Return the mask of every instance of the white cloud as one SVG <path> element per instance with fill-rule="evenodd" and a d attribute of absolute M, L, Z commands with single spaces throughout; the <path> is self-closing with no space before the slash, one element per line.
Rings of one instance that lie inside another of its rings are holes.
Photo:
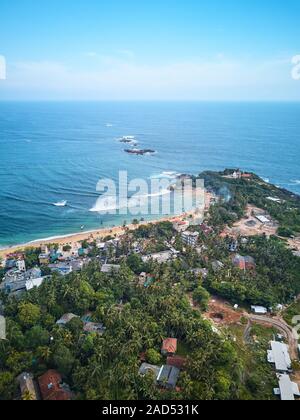
<path fill-rule="evenodd" d="M 290 58 L 258 61 L 247 59 L 236 60 L 228 59 L 223 55 L 211 60 L 182 62 L 165 65 L 151 65 L 139 64 L 128 59 L 97 55 L 100 59 L 95 62 L 93 68 L 90 63 L 80 63 L 80 68 L 75 68 L 62 63 L 50 62 L 25 62 L 12 64 L 9 78 L 4 87 L 0 86 L 0 93 L 4 88 L 4 96 L 18 97 L 32 99 L 145 99 L 211 100 L 266 99 L 300 99 L 300 87 L 296 90 L 290 75 L 291 71 Z"/>

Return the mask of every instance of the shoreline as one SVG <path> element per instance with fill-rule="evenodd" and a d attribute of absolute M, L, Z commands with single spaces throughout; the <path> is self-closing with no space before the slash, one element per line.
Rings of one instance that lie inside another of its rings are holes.
<path fill-rule="evenodd" d="M 55 244 L 62 246 L 70 244 L 70 246 L 85 240 L 92 240 L 103 239 L 108 236 L 112 236 L 117 237 L 125 234 L 129 230 L 135 230 L 142 226 L 164 222 L 172 222 L 180 217 L 182 219 L 196 216 L 199 210 L 195 208 L 188 212 L 177 215 L 171 215 L 141 222 L 137 225 L 129 224 L 125 227 L 121 225 L 112 227 L 95 229 L 83 232 L 79 232 L 71 234 L 49 237 L 50 238 L 39 239 L 22 244 L 12 245 L 11 247 L 7 247 L 0 249 L 0 258 L 5 259 L 7 255 L 20 251 L 32 248 L 38 248 L 44 245 Z M 206 192 L 205 195 L 205 209 L 210 206 L 212 195 Z M 203 213 L 204 209 L 202 209 Z"/>
<path fill-rule="evenodd" d="M 108 236 L 120 236 L 124 234 L 129 230 L 134 230 L 141 226 L 162 223 L 160 222 L 172 221 L 178 218 L 187 217 L 187 213 L 179 215 L 175 215 L 167 217 L 140 222 L 139 225 L 129 224 L 125 226 L 118 226 L 103 228 L 82 232 L 40 239 L 25 243 L 11 246 L 0 249 L 0 258 L 4 258 L 8 255 L 19 251 L 23 251 L 27 249 L 34 248 L 38 248 L 44 245 L 55 244 L 63 246 L 63 245 L 72 244 L 78 243 L 85 240 L 92 240 L 103 239 Z"/>

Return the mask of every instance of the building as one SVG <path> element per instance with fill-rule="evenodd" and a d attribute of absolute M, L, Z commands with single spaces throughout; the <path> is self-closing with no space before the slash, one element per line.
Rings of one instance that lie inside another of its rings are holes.
<path fill-rule="evenodd" d="M 16 262 L 16 266 L 17 270 L 21 271 L 19 272 L 24 272 L 26 271 L 26 267 L 25 260 L 23 259 L 18 259 Z"/>
<path fill-rule="evenodd" d="M 3 281 L 1 285 L 1 289 L 10 294 L 14 293 L 14 294 L 25 291 L 26 285 L 26 281 L 24 272 L 21 272 L 17 269 L 15 268 L 10 270 L 4 275 Z"/>
<path fill-rule="evenodd" d="M 271 344 L 271 350 L 268 351 L 268 362 L 275 365 L 275 368 L 278 373 L 286 373 L 290 371 L 291 371 L 292 365 L 291 358 L 290 358 L 288 346 L 286 344 L 274 341 L 272 341 Z"/>
<path fill-rule="evenodd" d="M 33 375 L 29 373 L 24 372 L 17 377 L 17 381 L 19 385 L 21 393 L 21 398 L 25 400 L 30 400 L 35 401 L 39 399 L 37 387 L 35 383 Z"/>
<path fill-rule="evenodd" d="M 175 220 L 173 224 L 173 228 L 179 233 L 181 233 L 185 231 L 189 228 L 190 224 L 188 221 L 179 220 Z"/>
<path fill-rule="evenodd" d="M 155 380 L 157 380 L 159 374 L 161 369 L 159 366 L 151 365 L 147 363 L 143 363 L 140 368 L 139 370 L 139 374 L 142 376 L 145 376 L 150 373 L 155 376 Z"/>
<path fill-rule="evenodd" d="M 248 270 L 255 270 L 256 266 L 255 261 L 251 256 L 242 256 L 238 255 L 233 258 L 233 264 L 238 268 L 245 271 Z"/>
<path fill-rule="evenodd" d="M 96 333 L 100 335 L 103 335 L 105 331 L 105 326 L 104 328 L 103 324 L 91 322 L 86 322 L 83 329 L 85 333 Z"/>
<path fill-rule="evenodd" d="M 182 369 L 186 366 L 187 360 L 186 358 L 179 356 L 172 356 L 167 358 L 167 365 L 169 366 L 176 367 L 176 368 L 181 370 Z"/>
<path fill-rule="evenodd" d="M 199 232 L 195 232 L 185 231 L 187 232 L 183 232 L 181 236 L 184 243 L 188 246 L 192 247 L 196 247 L 197 243 L 198 243 L 199 237 L 200 236 Z"/>
<path fill-rule="evenodd" d="M 162 347 L 161 351 L 162 355 L 167 356 L 173 356 L 177 351 L 177 343 L 178 345 L 177 339 L 172 338 L 168 338 L 163 341 Z"/>
<path fill-rule="evenodd" d="M 231 252 L 235 252 L 239 249 L 238 248 L 239 245 L 237 240 L 233 240 L 230 244 L 229 247 L 229 251 Z"/>
<path fill-rule="evenodd" d="M 101 272 L 107 274 L 111 274 L 117 272 L 119 272 L 120 268 L 121 268 L 120 265 L 106 264 L 104 264 L 101 269 Z"/>
<path fill-rule="evenodd" d="M 0 340 L 6 340 L 6 320 L 4 316 L 0 315 Z"/>
<path fill-rule="evenodd" d="M 160 264 L 166 263 L 171 260 L 175 258 L 176 258 L 177 254 L 175 254 L 171 251 L 165 251 L 163 252 L 151 254 L 147 256 L 143 256 L 142 259 L 144 263 L 146 263 L 152 260 L 157 262 Z"/>
<path fill-rule="evenodd" d="M 199 226 L 202 232 L 205 236 L 209 236 L 213 231 L 213 229 L 205 224 L 201 223 L 203 224 L 199 224 L 201 225 Z"/>
<path fill-rule="evenodd" d="M 42 253 L 39 256 L 39 264 L 42 265 L 48 265 L 50 262 L 50 254 Z"/>
<path fill-rule="evenodd" d="M 242 179 L 250 180 L 252 178 L 252 174 L 250 173 L 243 173 L 241 176 Z"/>
<path fill-rule="evenodd" d="M 26 271 L 25 275 L 25 279 L 27 280 L 31 280 L 41 278 L 42 274 L 42 273 L 39 267 L 35 267 L 31 269 L 27 271 Z"/>
<path fill-rule="evenodd" d="M 66 313 L 68 314 L 64 314 L 56 323 L 57 325 L 62 326 L 66 326 L 71 320 L 75 318 L 79 318 L 78 316 L 71 313 Z"/>
<path fill-rule="evenodd" d="M 177 368 L 172 366 L 164 365 L 166 366 L 162 366 L 158 375 L 157 380 L 158 385 L 164 388 L 169 389 L 175 389 L 180 374 L 180 370 Z"/>
<path fill-rule="evenodd" d="M 65 276 L 73 272 L 72 266 L 68 263 L 59 262 L 57 263 L 53 263 L 48 265 L 49 269 L 50 267 L 51 272 L 61 274 L 59 275 Z"/>
<path fill-rule="evenodd" d="M 292 382 L 289 376 L 285 374 L 281 375 L 278 375 L 279 383 L 279 387 L 278 389 L 274 389 L 274 394 L 278 396 L 280 396 L 282 401 L 291 401 L 295 400 L 295 396 L 300 398 L 300 395 L 299 388 L 297 383 Z"/>
<path fill-rule="evenodd" d="M 266 315 L 268 313 L 268 309 L 264 307 L 260 306 L 251 306 L 251 311 L 256 314 L 259 315 Z"/>
<path fill-rule="evenodd" d="M 27 291 L 31 290 L 36 287 L 38 287 L 37 288 L 41 286 L 46 277 L 42 277 L 40 278 L 27 280 L 25 286 Z"/>
<path fill-rule="evenodd" d="M 257 220 L 263 224 L 268 224 L 272 221 L 264 215 L 257 215 L 255 216 Z"/>
<path fill-rule="evenodd" d="M 50 370 L 37 379 L 38 381 L 41 393 L 42 399 L 48 401 L 67 401 L 72 399 L 72 394 L 68 385 L 64 384 L 61 377 L 60 373 L 54 370 Z"/>

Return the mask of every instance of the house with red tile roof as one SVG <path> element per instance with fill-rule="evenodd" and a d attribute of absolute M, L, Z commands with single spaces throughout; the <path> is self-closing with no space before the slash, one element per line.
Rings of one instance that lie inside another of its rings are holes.
<path fill-rule="evenodd" d="M 167 358 L 167 365 L 170 366 L 175 367 L 179 369 L 183 369 L 186 365 L 187 362 L 186 358 L 179 356 L 172 356 Z"/>
<path fill-rule="evenodd" d="M 174 355 L 177 351 L 177 339 L 172 338 L 168 338 L 163 341 L 162 349 L 161 351 L 162 355 L 166 356 L 170 356 Z"/>
<path fill-rule="evenodd" d="M 72 399 L 72 394 L 68 386 L 64 384 L 60 373 L 54 370 L 50 370 L 37 379 L 38 381 L 42 398 L 43 400 L 50 401 L 68 401 Z"/>

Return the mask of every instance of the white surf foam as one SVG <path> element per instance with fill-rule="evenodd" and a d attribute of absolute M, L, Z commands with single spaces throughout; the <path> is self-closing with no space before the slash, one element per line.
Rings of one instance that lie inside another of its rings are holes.
<path fill-rule="evenodd" d="M 99 213 L 104 212 L 115 211 L 127 208 L 130 209 L 139 207 L 147 204 L 147 200 L 153 198 L 158 197 L 162 197 L 166 195 L 170 195 L 171 191 L 167 189 L 149 194 L 143 195 L 135 195 L 127 199 L 120 200 L 116 197 L 100 197 L 96 202 L 93 208 L 90 209 L 90 212 L 97 212 Z"/>

